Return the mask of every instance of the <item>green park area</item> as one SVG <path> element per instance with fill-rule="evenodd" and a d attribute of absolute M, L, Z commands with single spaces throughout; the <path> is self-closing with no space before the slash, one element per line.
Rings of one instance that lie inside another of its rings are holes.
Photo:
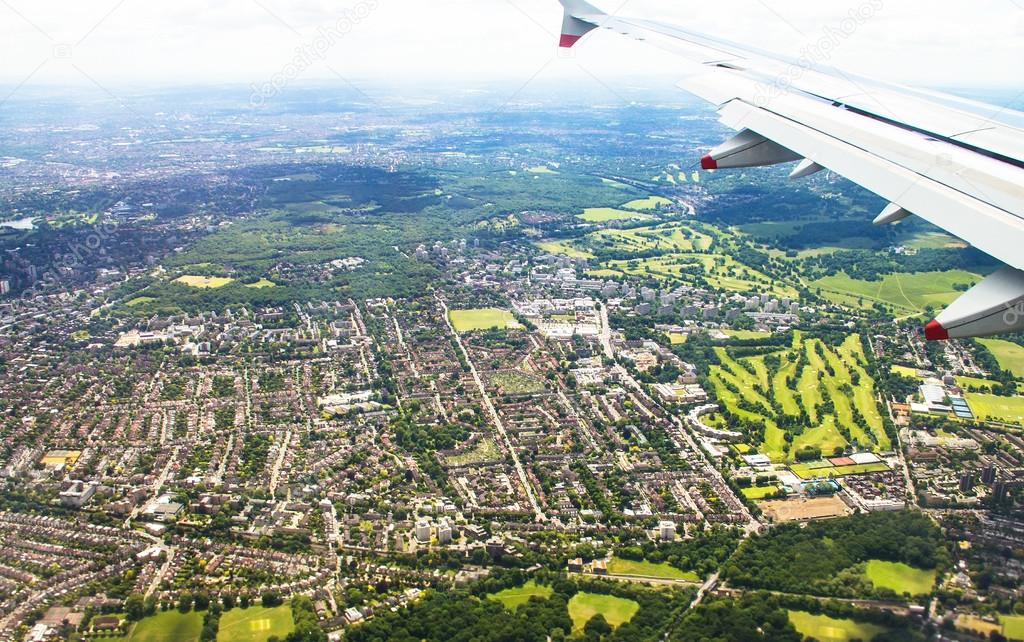
<path fill-rule="evenodd" d="M 985 421 L 991 421 L 1020 424 L 1024 421 L 1024 396 L 1006 397 L 982 393 L 973 393 L 967 392 L 964 396 L 976 418 Z"/>
<path fill-rule="evenodd" d="M 573 258 L 591 259 L 595 258 L 594 254 L 576 247 L 569 241 L 563 239 L 558 241 L 542 241 L 535 244 L 543 252 L 566 256 Z"/>
<path fill-rule="evenodd" d="M 868 560 L 866 567 L 865 574 L 876 588 L 887 588 L 900 595 L 905 593 L 914 596 L 929 594 L 934 586 L 936 579 L 936 569 L 924 570 L 915 568 L 904 563 L 875 560 Z"/>
<path fill-rule="evenodd" d="M 963 293 L 955 287 L 959 285 L 973 285 L 981 279 L 980 275 L 958 270 L 942 272 L 900 273 L 889 274 L 874 282 L 853 278 L 843 273 L 828 276 L 813 282 L 811 287 L 821 289 L 821 296 L 841 305 L 867 309 L 878 303 L 891 307 L 900 312 L 908 314 L 919 314 L 924 312 L 926 307 L 941 308 L 951 303 Z"/>
<path fill-rule="evenodd" d="M 1002 632 L 1004 636 L 1012 640 L 1024 640 L 1024 616 L 1016 615 L 1001 615 L 999 619 L 1002 626 Z"/>
<path fill-rule="evenodd" d="M 666 198 L 658 196 L 652 196 L 642 199 L 638 199 L 625 204 L 621 206 L 627 209 L 642 210 L 651 210 L 655 209 L 659 206 L 668 206 L 672 205 L 672 201 Z"/>
<path fill-rule="evenodd" d="M 544 385 L 543 381 L 519 372 L 509 371 L 492 374 L 491 379 L 491 383 L 497 387 L 502 393 L 509 394 L 528 394 L 538 392 L 544 390 Z"/>
<path fill-rule="evenodd" d="M 468 332 L 495 329 L 505 329 L 511 327 L 516 328 L 521 327 L 509 311 L 493 308 L 457 310 L 450 311 L 450 319 L 456 331 L 461 332 Z"/>
<path fill-rule="evenodd" d="M 648 220 L 652 218 L 650 215 L 634 211 L 605 207 L 598 207 L 596 208 L 586 208 L 582 214 L 578 215 L 579 218 L 587 222 L 598 223 L 604 223 L 614 221 L 639 220 Z"/>
<path fill-rule="evenodd" d="M 519 606 L 528 602 L 530 598 L 535 596 L 546 599 L 553 593 L 553 589 L 549 586 L 536 584 L 533 580 L 527 582 L 522 586 L 505 589 L 489 596 L 490 598 L 501 602 L 504 607 L 512 611 L 516 610 Z"/>
<path fill-rule="evenodd" d="M 655 279 L 668 286 L 694 283 L 702 279 L 711 287 L 737 292 L 764 291 L 779 297 L 795 298 L 797 294 L 793 288 L 767 276 L 761 272 L 739 262 L 730 256 L 719 254 L 678 252 L 655 257 L 611 260 L 607 262 L 606 269 L 630 276 Z"/>
<path fill-rule="evenodd" d="M 1012 342 L 1000 339 L 979 339 L 978 341 L 990 351 L 998 362 L 1001 368 L 1010 372 L 1019 377 L 1024 377 L 1024 347 Z"/>
<path fill-rule="evenodd" d="M 821 456 L 829 457 L 837 450 L 855 446 L 860 449 L 883 451 L 891 448 L 875 398 L 875 384 L 865 369 L 868 364 L 859 335 L 850 335 L 839 346 L 828 346 L 820 339 L 807 339 L 795 332 L 792 346 L 764 354 L 734 358 L 729 349 L 722 347 L 714 349 L 720 364 L 711 367 L 709 377 L 719 401 L 730 414 L 744 423 L 751 438 L 749 445 L 776 461 L 793 461 L 798 453 L 807 449 L 820 451 Z M 835 470 L 837 476 L 859 471 Z"/>
<path fill-rule="evenodd" d="M 679 223 L 669 223 L 653 226 L 628 229 L 608 229 L 594 232 L 585 237 L 584 243 L 591 249 L 622 253 L 639 253 L 657 250 L 672 252 L 690 252 L 707 250 L 712 246 L 713 242 L 711 237 Z"/>
<path fill-rule="evenodd" d="M 791 464 L 790 470 L 802 479 L 811 479 L 829 477 L 841 477 L 850 475 L 889 471 L 889 466 L 882 462 L 841 466 L 835 466 L 826 461 Z"/>
<path fill-rule="evenodd" d="M 667 563 L 654 563 L 646 561 L 637 561 L 614 557 L 609 561 L 607 569 L 610 574 L 656 578 L 660 579 L 677 580 L 700 582 L 699 576 L 691 571 L 684 571 L 674 567 Z"/>
<path fill-rule="evenodd" d="M 275 283 L 265 278 L 261 278 L 260 280 L 254 283 L 246 284 L 245 288 L 246 287 L 254 289 L 261 289 L 277 287 Z"/>
<path fill-rule="evenodd" d="M 573 623 L 573 633 L 577 634 L 581 632 L 588 621 L 596 615 L 601 614 L 612 628 L 617 628 L 624 623 L 629 622 L 639 609 L 639 603 L 633 600 L 621 598 L 609 595 L 579 592 L 572 597 L 568 604 L 568 610 Z"/>
<path fill-rule="evenodd" d="M 220 624 L 217 638 L 218 642 L 264 642 L 273 635 L 283 639 L 294 627 L 291 608 L 287 603 L 276 607 L 268 608 L 260 606 L 252 606 L 246 609 L 234 609 L 224 612 L 220 620 Z"/>
<path fill-rule="evenodd" d="M 196 288 L 205 289 L 215 289 L 223 287 L 233 282 L 233 279 L 226 277 L 215 277 L 203 276 L 185 275 L 174 280 L 174 282 Z"/>
<path fill-rule="evenodd" d="M 838 619 L 823 615 L 814 615 L 808 612 L 789 610 L 789 619 L 799 633 L 809 638 L 813 638 L 819 642 L 849 642 L 853 640 L 870 640 L 887 629 L 874 624 L 859 622 L 849 619 Z"/>
<path fill-rule="evenodd" d="M 192 611 L 183 614 L 175 610 L 169 610 L 145 618 L 135 623 L 131 628 L 126 638 L 131 642 L 198 642 L 202 627 L 202 613 Z"/>
<path fill-rule="evenodd" d="M 776 494 L 781 489 L 776 485 L 769 485 L 767 486 L 752 486 L 740 489 L 745 498 L 753 500 L 759 500 Z"/>

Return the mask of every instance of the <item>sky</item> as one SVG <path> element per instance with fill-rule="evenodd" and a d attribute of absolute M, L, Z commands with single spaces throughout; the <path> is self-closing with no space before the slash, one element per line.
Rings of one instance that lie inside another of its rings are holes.
<path fill-rule="evenodd" d="M 7 85 L 0 98 L 17 87 L 85 85 L 100 89 L 149 85 L 236 83 L 256 88 L 307 81 L 334 81 L 348 83 L 450 82 L 492 80 L 513 83 L 565 79 L 570 89 L 573 79 L 612 86 L 634 75 L 671 76 L 676 66 L 671 55 L 608 32 L 596 32 L 579 44 L 571 57 L 559 56 L 555 45 L 561 21 L 561 7 L 553 0 L 0 0 L 0 83 Z M 872 15 L 841 42 L 827 62 L 849 72 L 891 81 L 931 87 L 987 87 L 1024 91 L 1024 0 L 717 0 L 713 3 L 672 0 L 593 0 L 600 8 L 619 15 L 661 20 L 792 56 L 840 26 L 849 13 L 870 5 Z"/>

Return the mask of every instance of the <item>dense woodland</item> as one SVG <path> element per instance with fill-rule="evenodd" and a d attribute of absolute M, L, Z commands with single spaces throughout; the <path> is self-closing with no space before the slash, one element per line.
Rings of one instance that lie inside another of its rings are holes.
<path fill-rule="evenodd" d="M 904 563 L 919 569 L 944 568 L 948 563 L 948 556 L 939 530 L 927 516 L 914 512 L 875 513 L 806 524 L 781 524 L 767 533 L 748 540 L 726 565 L 724 574 L 734 586 L 840 597 L 892 597 L 891 591 L 873 587 L 864 576 L 860 565 L 872 559 Z"/>

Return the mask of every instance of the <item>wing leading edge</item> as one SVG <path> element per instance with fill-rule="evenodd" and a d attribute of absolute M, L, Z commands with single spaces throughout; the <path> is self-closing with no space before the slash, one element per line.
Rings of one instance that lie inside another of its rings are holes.
<path fill-rule="evenodd" d="M 959 98 L 882 83 L 817 66 L 808 60 L 791 60 L 670 25 L 609 16 L 583 0 L 560 0 L 565 10 L 561 47 L 572 47 L 590 31 L 602 27 L 679 55 L 687 74 L 678 86 L 718 106 L 722 123 L 740 132 L 700 160 L 705 169 L 752 167 L 800 161 L 790 177 L 798 179 L 827 168 L 880 195 L 892 203 L 874 222 L 887 225 L 916 214 L 1007 264 L 964 295 L 925 327 L 928 340 L 984 336 L 1024 330 L 1024 114 Z"/>

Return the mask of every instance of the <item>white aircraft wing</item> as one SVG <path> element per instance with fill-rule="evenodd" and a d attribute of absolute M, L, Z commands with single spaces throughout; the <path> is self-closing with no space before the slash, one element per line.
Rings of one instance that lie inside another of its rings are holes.
<path fill-rule="evenodd" d="M 1024 113 L 933 92 L 912 89 L 848 75 L 805 59 L 792 60 L 669 25 L 649 21 L 609 16 L 583 0 L 559 0 L 565 9 L 560 47 L 572 47 L 588 32 L 601 27 L 656 46 L 680 56 L 685 77 L 678 86 L 718 106 L 722 122 L 739 133 L 700 159 L 704 169 L 724 169 L 799 162 L 791 175 L 795 180 L 827 168 L 880 195 L 891 203 L 874 221 L 879 224 L 894 223 L 916 214 L 1008 265 L 965 294 L 925 328 L 928 340 L 984 336 L 1024 330 Z"/>

